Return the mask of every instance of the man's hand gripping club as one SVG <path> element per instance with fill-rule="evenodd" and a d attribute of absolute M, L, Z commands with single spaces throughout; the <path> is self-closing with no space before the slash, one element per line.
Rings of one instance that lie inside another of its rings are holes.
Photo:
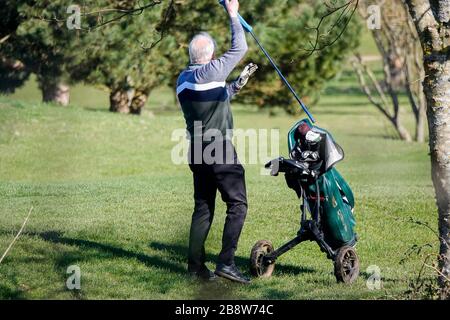
<path fill-rule="evenodd" d="M 234 18 L 238 16 L 239 6 L 239 1 L 237 0 L 225 0 L 225 6 L 227 10 L 230 17 L 233 18 Z"/>

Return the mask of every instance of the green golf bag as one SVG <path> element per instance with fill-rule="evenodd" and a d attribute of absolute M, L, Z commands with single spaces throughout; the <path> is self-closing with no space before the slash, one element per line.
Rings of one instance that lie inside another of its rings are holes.
<path fill-rule="evenodd" d="M 303 198 L 303 206 L 307 207 L 316 221 L 318 221 L 324 235 L 324 239 L 330 246 L 334 250 L 344 246 L 354 246 L 357 239 L 356 233 L 354 232 L 355 220 L 353 215 L 354 197 L 350 187 L 334 166 L 338 162 L 344 159 L 344 153 L 342 149 L 334 140 L 329 132 L 311 124 L 310 120 L 306 119 L 298 122 L 293 126 L 288 135 L 288 143 L 291 159 L 302 163 L 308 163 L 309 176 L 299 179 L 299 175 L 293 176 L 289 174 L 285 175 L 288 186 L 295 190 L 299 198 Z"/>

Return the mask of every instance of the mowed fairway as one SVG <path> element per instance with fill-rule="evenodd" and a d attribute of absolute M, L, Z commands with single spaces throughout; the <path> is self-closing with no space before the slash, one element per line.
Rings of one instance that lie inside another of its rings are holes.
<path fill-rule="evenodd" d="M 158 108 L 160 96 L 151 105 L 155 115 L 138 117 L 108 113 L 106 106 L 86 107 L 82 103 L 66 108 L 0 97 L 0 255 L 6 249 L 32 206 L 34 210 L 23 234 L 0 266 L 0 299 L 218 299 L 367 299 L 404 298 L 409 282 L 416 278 L 422 261 L 416 254 L 400 264 L 410 246 L 433 243 L 430 253 L 437 250 L 437 242 L 433 233 L 426 228 L 410 222 L 410 218 L 424 222 L 437 229 L 437 221 L 427 145 L 397 141 L 389 126 L 363 96 L 355 92 L 353 79 L 348 75 L 336 80 L 324 93 L 319 103 L 312 110 L 320 126 L 328 129 L 345 150 L 346 159 L 337 166 L 352 187 L 356 197 L 357 232 L 360 238 L 357 248 L 361 263 L 361 277 L 351 286 L 335 283 L 332 264 L 314 243 L 304 243 L 280 258 L 271 279 L 254 279 L 251 285 L 244 286 L 223 280 L 213 284 L 203 284 L 192 281 L 186 276 L 186 256 L 189 226 L 193 204 L 192 178 L 188 167 L 173 165 L 170 153 L 176 142 L 171 141 L 172 130 L 185 127 L 180 113 L 172 105 L 172 111 Z M 299 227 L 298 201 L 293 191 L 288 189 L 283 178 L 260 175 L 261 164 L 245 166 L 249 201 L 249 211 L 237 253 L 237 264 L 247 272 L 250 249 L 257 240 L 268 239 L 278 246 L 294 237 Z M 267 111 L 259 112 L 254 107 L 236 106 L 234 113 L 236 128 L 251 128 L 280 129 L 280 154 L 287 156 L 286 133 L 297 119 L 280 112 L 270 118 Z M 218 195 L 216 217 L 207 242 L 208 266 L 213 267 L 220 248 L 225 208 Z M 81 291 L 70 291 L 66 289 L 67 267 L 75 264 L 81 268 Z M 381 270 L 383 285 L 382 290 L 369 290 L 365 284 L 369 276 L 365 269 L 376 264 Z M 93 91 L 87 91 L 84 100 L 98 99 Z M 173 99 L 169 91 L 167 101 Z M 353 90 L 343 90 L 353 85 Z"/>

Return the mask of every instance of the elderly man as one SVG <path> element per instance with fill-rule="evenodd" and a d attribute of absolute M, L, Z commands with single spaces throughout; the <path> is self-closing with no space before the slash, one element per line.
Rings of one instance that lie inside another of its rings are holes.
<path fill-rule="evenodd" d="M 244 30 L 238 19 L 239 0 L 226 0 L 225 3 L 230 19 L 232 38 L 232 47 L 221 57 L 215 60 L 215 41 L 206 33 L 201 33 L 195 36 L 189 45 L 190 66 L 181 73 L 177 82 L 177 94 L 185 118 L 190 139 L 190 168 L 193 173 L 195 206 L 190 231 L 188 262 L 188 270 L 191 275 L 206 280 L 215 280 L 216 275 L 242 283 L 248 283 L 249 279 L 243 276 L 234 263 L 234 256 L 247 211 L 247 202 L 244 170 L 237 158 L 229 133 L 233 128 L 233 120 L 230 108 L 230 100 L 247 82 L 249 77 L 258 67 L 250 63 L 237 80 L 229 84 L 225 82 L 229 75 L 245 55 L 247 48 Z M 211 272 L 205 265 L 205 249 L 204 244 L 210 229 L 214 214 L 216 193 L 218 189 L 227 207 L 227 213 L 222 240 L 222 249 L 219 255 L 215 273 Z M 212 143 L 206 137 L 210 131 L 221 134 L 221 138 L 214 134 L 214 143 L 221 146 L 222 150 L 215 149 L 215 159 L 212 163 L 204 158 L 204 151 Z"/>

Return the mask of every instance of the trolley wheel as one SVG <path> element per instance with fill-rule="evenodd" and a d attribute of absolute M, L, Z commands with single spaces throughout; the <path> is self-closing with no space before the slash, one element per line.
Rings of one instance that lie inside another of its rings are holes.
<path fill-rule="evenodd" d="M 356 280 L 359 275 L 360 266 L 358 257 L 354 248 L 349 246 L 345 246 L 340 248 L 338 252 L 334 261 L 334 273 L 338 282 L 342 282 L 347 284 L 351 284 Z"/>
<path fill-rule="evenodd" d="M 259 240 L 253 247 L 251 251 L 250 262 L 250 267 L 252 275 L 259 277 L 269 277 L 272 275 L 275 265 L 274 263 L 270 264 L 264 263 L 263 258 L 268 254 L 274 251 L 273 246 L 271 242 L 266 240 Z"/>

